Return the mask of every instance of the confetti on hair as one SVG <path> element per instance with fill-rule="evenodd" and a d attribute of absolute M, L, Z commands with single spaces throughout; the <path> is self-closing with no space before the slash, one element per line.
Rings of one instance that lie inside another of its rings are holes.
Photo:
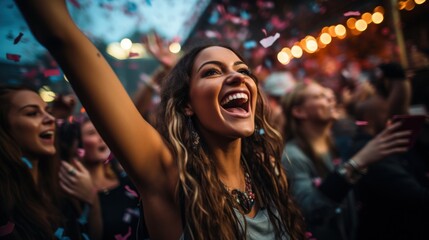
<path fill-rule="evenodd" d="M 14 229 L 15 225 L 13 222 L 9 221 L 4 225 L 0 226 L 0 237 L 6 236 L 12 233 Z"/>
<path fill-rule="evenodd" d="M 88 216 L 90 208 L 89 204 L 85 204 L 81 215 L 77 221 L 82 225 L 85 225 L 88 221 Z"/>
<path fill-rule="evenodd" d="M 23 34 L 21 31 L 18 36 L 14 39 L 14 45 L 15 45 L 20 42 L 21 38 L 22 39 Z"/>
<path fill-rule="evenodd" d="M 32 163 L 25 157 L 21 157 L 21 159 L 28 167 L 28 168 L 32 169 Z"/>
<path fill-rule="evenodd" d="M 76 153 L 79 158 L 83 158 L 85 155 L 85 149 L 81 148 L 77 148 L 76 151 Z"/>
<path fill-rule="evenodd" d="M 347 11 L 349 12 L 345 12 L 344 15 L 345 16 L 347 17 L 352 16 L 359 16 L 362 14 L 358 11 Z"/>
<path fill-rule="evenodd" d="M 120 234 L 116 234 L 115 237 L 116 240 L 126 240 L 131 236 L 132 230 L 130 226 L 128 229 L 128 232 L 123 236 Z"/>
<path fill-rule="evenodd" d="M 260 128 L 258 132 L 259 134 L 260 135 L 264 135 L 265 133 L 264 129 L 262 127 L 261 130 Z"/>
<path fill-rule="evenodd" d="M 133 198 L 137 198 L 139 197 L 137 193 L 127 185 L 124 186 L 126 187 L 124 187 L 126 191 L 127 192 L 125 192 L 128 197 Z"/>
<path fill-rule="evenodd" d="M 80 8 L 81 6 L 79 2 L 77 1 L 79 0 L 69 0 L 69 2 L 77 8 Z"/>
<path fill-rule="evenodd" d="M 368 122 L 366 121 L 355 121 L 355 125 L 360 126 L 364 126 L 368 125 Z"/>
<path fill-rule="evenodd" d="M 19 62 L 21 57 L 21 55 L 16 54 L 6 53 L 6 57 L 8 61 L 9 60 L 16 62 Z"/>
<path fill-rule="evenodd" d="M 43 71 L 44 75 L 44 77 L 59 76 L 61 75 L 61 71 L 58 69 L 47 69 Z"/>
<path fill-rule="evenodd" d="M 260 41 L 261 45 L 265 48 L 270 47 L 280 36 L 279 32 L 278 34 L 277 32 L 274 36 L 270 36 L 261 40 Z"/>

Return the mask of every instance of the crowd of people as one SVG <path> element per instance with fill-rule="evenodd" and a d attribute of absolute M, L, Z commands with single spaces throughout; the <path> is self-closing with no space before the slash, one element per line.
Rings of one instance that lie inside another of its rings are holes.
<path fill-rule="evenodd" d="M 237 51 L 225 45 L 203 45 L 195 47 L 178 60 L 164 52 L 147 49 L 165 67 L 143 85 L 131 99 L 116 75 L 97 49 L 72 21 L 64 1 L 38 0 L 27 1 L 15 0 L 37 40 L 46 47 L 67 75 L 76 96 L 60 96 L 50 105 L 44 102 L 35 89 L 25 86 L 0 86 L 0 239 L 284 239 L 290 240 L 313 239 L 321 240 L 422 239 L 429 237 L 425 230 L 429 223 L 429 162 L 428 121 L 424 116 L 420 128 L 404 129 L 404 123 L 390 121 L 397 115 L 410 115 L 414 76 L 408 76 L 402 66 L 396 63 L 382 64 L 375 68 L 367 81 L 357 86 L 338 104 L 339 94 L 313 78 L 294 82 L 272 94 L 267 89 L 267 81 L 260 81 Z M 74 109 L 79 100 L 86 111 L 75 115 Z M 423 101 L 424 109 L 429 110 L 427 99 Z M 345 131 L 345 126 L 353 129 Z"/>

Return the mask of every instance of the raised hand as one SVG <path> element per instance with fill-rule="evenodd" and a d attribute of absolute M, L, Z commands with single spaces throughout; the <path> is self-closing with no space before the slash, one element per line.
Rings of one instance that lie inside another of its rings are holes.
<path fill-rule="evenodd" d="M 76 198 L 80 200 L 88 203 L 92 205 L 94 202 L 97 193 L 91 177 L 89 173 L 83 165 L 77 160 L 72 160 L 72 164 L 62 161 L 59 174 L 60 180 L 60 185 L 63 190 L 67 193 Z"/>
<path fill-rule="evenodd" d="M 409 141 L 409 136 L 411 135 L 411 131 L 397 131 L 401 123 L 397 122 L 387 127 L 373 139 L 365 145 L 365 147 L 358 152 L 352 159 L 360 166 L 358 167 L 364 168 L 371 164 L 380 160 L 389 155 L 396 153 L 400 153 L 408 151 L 407 145 Z"/>
<path fill-rule="evenodd" d="M 172 68 L 176 62 L 178 57 L 177 56 L 177 55 L 169 51 L 168 47 L 168 43 L 164 41 L 155 33 L 155 34 L 150 35 L 146 35 L 142 40 L 144 44 L 147 51 L 167 68 Z"/>

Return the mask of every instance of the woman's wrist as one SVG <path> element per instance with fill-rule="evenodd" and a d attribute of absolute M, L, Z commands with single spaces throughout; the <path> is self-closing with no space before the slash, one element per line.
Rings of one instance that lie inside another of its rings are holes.
<path fill-rule="evenodd" d="M 351 184 L 355 184 L 358 180 L 359 181 L 362 176 L 366 174 L 366 168 L 362 168 L 355 160 L 351 159 L 350 160 L 340 165 L 340 166 L 337 170 L 338 174 L 345 178 L 346 181 Z"/>

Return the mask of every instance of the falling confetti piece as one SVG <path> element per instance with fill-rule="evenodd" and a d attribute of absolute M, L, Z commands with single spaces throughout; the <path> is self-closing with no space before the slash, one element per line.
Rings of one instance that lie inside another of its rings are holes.
<path fill-rule="evenodd" d="M 15 62 L 19 62 L 21 57 L 21 56 L 17 54 L 13 54 L 7 53 L 6 56 L 7 59 Z"/>
<path fill-rule="evenodd" d="M 344 12 L 344 16 L 348 17 L 351 16 L 360 16 L 361 15 L 359 11 L 349 11 L 345 13 Z"/>
<path fill-rule="evenodd" d="M 17 42 L 18 44 L 19 42 L 22 38 L 23 34 L 21 31 L 18 36 L 14 39 L 14 43 L 16 46 Z"/>
<path fill-rule="evenodd" d="M 108 157 L 104 162 L 104 164 L 108 164 L 114 157 L 113 153 L 111 151 Z"/>
<path fill-rule="evenodd" d="M 44 77 L 59 76 L 61 75 L 61 73 L 59 69 L 47 69 L 43 71 L 44 75 Z"/>
<path fill-rule="evenodd" d="M 87 221 L 90 208 L 89 204 L 85 204 L 84 207 L 84 208 L 81 215 L 77 221 L 82 225 L 84 225 L 89 221 Z"/>
<path fill-rule="evenodd" d="M 266 29 L 262 29 L 262 32 L 265 34 L 266 38 L 268 34 L 267 33 Z"/>
<path fill-rule="evenodd" d="M 364 126 L 368 125 L 368 122 L 366 121 L 355 121 L 355 125 L 360 126 Z"/>
<path fill-rule="evenodd" d="M 247 49 L 255 48 L 257 45 L 256 41 L 247 41 L 245 42 L 244 42 L 243 46 L 246 50 Z"/>
<path fill-rule="evenodd" d="M 124 188 L 126 189 L 127 193 L 128 193 L 133 197 L 137 197 L 138 199 L 138 194 L 132 189 L 127 185 L 126 184 Z"/>
<path fill-rule="evenodd" d="M 83 158 L 85 155 L 85 149 L 81 148 L 77 148 L 76 150 L 76 154 L 77 154 L 79 158 Z"/>
<path fill-rule="evenodd" d="M 65 122 L 64 119 L 56 119 L 56 123 L 59 127 L 60 126 Z"/>
<path fill-rule="evenodd" d="M 13 222 L 8 221 L 8 223 L 4 225 L 0 226 L 0 237 L 2 237 L 8 235 L 13 232 L 15 225 Z"/>
<path fill-rule="evenodd" d="M 312 180 L 312 181 L 315 186 L 318 187 L 321 185 L 322 181 L 320 177 L 317 177 Z"/>
<path fill-rule="evenodd" d="M 265 48 L 270 47 L 280 36 L 279 32 L 278 34 L 277 32 L 274 36 L 270 36 L 261 40 L 260 41 L 261 45 Z"/>
<path fill-rule="evenodd" d="M 28 167 L 28 168 L 32 169 L 32 164 L 27 158 L 23 157 L 21 157 L 21 159 Z"/>
<path fill-rule="evenodd" d="M 139 55 L 139 53 L 131 52 L 129 54 L 129 58 L 134 57 L 140 56 Z"/>
<path fill-rule="evenodd" d="M 126 240 L 131 236 L 132 230 L 130 226 L 128 229 L 127 235 L 126 233 L 123 237 L 121 234 L 116 234 L 115 237 L 116 240 Z"/>

